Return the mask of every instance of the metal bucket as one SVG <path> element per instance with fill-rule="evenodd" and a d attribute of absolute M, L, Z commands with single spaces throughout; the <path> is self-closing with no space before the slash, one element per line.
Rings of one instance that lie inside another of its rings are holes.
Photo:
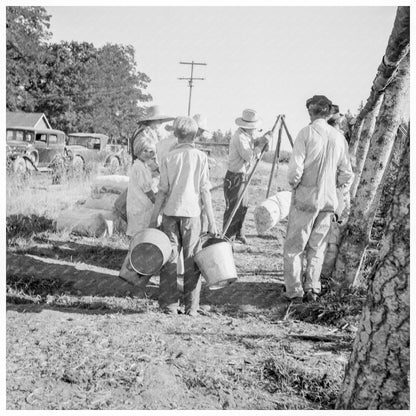
<path fill-rule="evenodd" d="M 154 228 L 148 228 L 136 234 L 131 241 L 129 250 L 131 267 L 138 273 L 144 275 L 151 275 L 158 274 L 160 270 L 170 257 L 172 249 L 168 236 L 161 231 Z"/>
<path fill-rule="evenodd" d="M 231 244 L 225 240 L 220 238 L 211 238 L 204 243 L 202 249 L 195 255 L 194 260 L 208 284 L 209 290 L 215 290 L 226 287 L 233 283 L 237 280 L 237 272 L 234 262 Z"/>

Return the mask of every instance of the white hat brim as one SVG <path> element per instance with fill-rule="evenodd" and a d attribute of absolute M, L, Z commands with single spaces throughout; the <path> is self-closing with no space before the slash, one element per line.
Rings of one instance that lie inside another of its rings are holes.
<path fill-rule="evenodd" d="M 257 129 L 261 124 L 261 119 L 256 120 L 258 121 L 252 122 L 248 122 L 243 119 L 241 118 L 243 117 L 239 117 L 235 119 L 235 121 L 236 125 L 248 129 Z"/>
<path fill-rule="evenodd" d="M 158 121 L 158 120 L 162 121 L 166 121 L 166 122 L 170 121 L 175 120 L 175 117 L 164 115 L 154 115 L 156 116 L 151 116 L 140 119 L 139 122 L 148 121 Z"/>

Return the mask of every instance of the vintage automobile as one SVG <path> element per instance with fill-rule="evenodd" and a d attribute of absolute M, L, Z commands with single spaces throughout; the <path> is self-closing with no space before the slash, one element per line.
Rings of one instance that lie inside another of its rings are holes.
<path fill-rule="evenodd" d="M 14 172 L 24 173 L 28 170 L 48 170 L 54 159 L 65 155 L 65 133 L 59 130 L 49 129 L 41 129 L 15 126 L 6 128 L 6 154 L 8 162 Z"/>
<path fill-rule="evenodd" d="M 107 167 L 111 173 L 115 173 L 125 164 L 126 160 L 127 152 L 122 144 L 110 143 L 108 136 L 103 134 L 95 133 L 69 133 L 67 137 L 66 153 L 72 164 L 75 170 L 84 170 L 89 163 L 93 162 L 97 162 Z"/>

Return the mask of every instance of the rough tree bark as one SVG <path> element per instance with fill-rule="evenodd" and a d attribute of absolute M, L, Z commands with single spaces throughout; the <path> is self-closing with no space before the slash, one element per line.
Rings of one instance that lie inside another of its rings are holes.
<path fill-rule="evenodd" d="M 398 133 L 396 137 L 388 169 L 386 172 L 386 178 L 383 182 L 384 184 L 382 188 L 380 187 L 378 191 L 381 194 L 375 198 L 378 202 L 373 226 L 370 232 L 370 239 L 379 243 L 382 237 L 382 233 L 385 229 L 388 213 L 393 200 L 395 185 L 404 151 L 407 137 L 407 132 L 410 127 L 409 123 L 403 123 L 399 128 Z"/>
<path fill-rule="evenodd" d="M 334 276 L 334 280 L 340 289 L 350 288 L 356 282 L 368 243 L 376 207 L 372 206 L 377 194 L 378 187 L 383 186 L 382 181 L 390 156 L 399 125 L 402 120 L 403 111 L 407 103 L 409 84 L 409 55 L 405 55 L 402 61 L 394 81 L 390 83 L 385 92 L 383 101 L 377 122 L 377 126 L 372 138 L 356 196 L 352 204 L 351 212 L 347 227 L 341 241 Z"/>
<path fill-rule="evenodd" d="M 403 134 L 401 133 L 399 124 L 399 129 L 393 143 L 393 147 L 388 161 L 386 165 L 386 168 L 380 181 L 380 186 L 378 186 L 377 190 L 369 209 L 369 219 L 367 223 L 367 227 L 366 234 L 370 239 L 376 216 L 378 212 L 384 213 L 385 217 L 389 207 L 381 207 L 381 200 L 385 189 L 389 181 L 391 185 L 392 179 L 388 176 L 394 175 L 395 179 L 397 176 L 397 164 L 399 164 L 401 159 L 404 146 L 407 135 L 407 131 Z M 383 204 L 387 204 L 392 202 L 392 194 L 391 197 L 383 199 Z M 410 103 L 406 100 L 408 107 Z"/>
<path fill-rule="evenodd" d="M 381 94 L 376 101 L 374 107 L 366 116 L 363 121 L 362 130 L 361 128 L 360 137 L 357 143 L 357 147 L 355 153 L 355 157 L 354 170 L 355 176 L 353 184 L 350 190 L 350 194 L 352 199 L 355 197 L 368 151 L 370 146 L 370 142 L 375 129 L 376 124 L 376 120 L 379 113 L 383 97 L 383 94 Z"/>
<path fill-rule="evenodd" d="M 410 6 L 400 6 L 397 10 L 393 28 L 388 43 L 386 50 L 381 63 L 378 68 L 377 73 L 372 85 L 370 94 L 365 105 L 357 117 L 349 145 L 351 154 L 355 156 L 363 125 L 363 121 L 367 114 L 372 111 L 379 97 L 394 78 L 396 72 L 399 64 L 402 59 L 409 51 L 410 39 Z"/>
<path fill-rule="evenodd" d="M 369 290 L 366 304 L 363 310 L 360 324 L 336 406 L 337 409 L 409 409 L 410 395 L 409 381 L 410 371 L 410 289 L 409 285 L 410 261 L 410 140 L 408 135 L 394 194 L 393 203 L 389 211 L 388 220 L 378 259 L 369 277 Z"/>

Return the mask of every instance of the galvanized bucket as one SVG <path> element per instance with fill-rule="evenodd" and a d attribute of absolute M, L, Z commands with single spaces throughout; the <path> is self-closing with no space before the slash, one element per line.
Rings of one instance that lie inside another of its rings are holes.
<path fill-rule="evenodd" d="M 129 250 L 131 267 L 138 273 L 144 275 L 153 275 L 158 274 L 160 270 L 170 257 L 172 250 L 171 244 L 166 234 L 161 231 L 154 228 L 148 228 L 136 234 L 131 241 Z"/>
<path fill-rule="evenodd" d="M 215 290 L 226 287 L 233 283 L 237 280 L 237 273 L 233 257 L 232 248 L 231 244 L 224 239 L 215 237 L 210 239 L 209 239 L 203 244 L 203 248 L 195 255 L 194 260 L 208 284 L 209 290 Z"/>

